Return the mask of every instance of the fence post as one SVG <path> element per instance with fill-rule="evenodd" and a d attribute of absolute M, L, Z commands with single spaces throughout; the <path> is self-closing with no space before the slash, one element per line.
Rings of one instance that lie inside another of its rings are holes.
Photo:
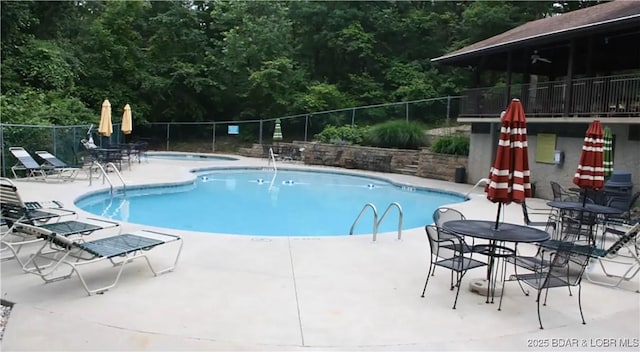
<path fill-rule="evenodd" d="M 447 96 L 447 101 L 446 118 L 447 126 L 451 125 L 450 124 L 450 112 L 451 96 Z"/>
<path fill-rule="evenodd" d="M 355 123 L 356 108 L 355 110 L 355 107 L 352 111 L 351 127 L 353 127 Z"/>
<path fill-rule="evenodd" d="M 0 126 L 0 146 L 2 146 L 2 148 L 0 148 L 0 161 L 1 169 L 2 167 L 1 173 L 3 177 L 6 177 L 6 173 L 5 169 L 6 167 L 5 158 L 4 137 L 4 127 L 1 123 Z"/>
<path fill-rule="evenodd" d="M 308 114 L 306 115 L 305 116 L 305 127 L 304 138 L 304 142 L 307 142 L 307 138 L 308 128 L 309 119 L 310 115 Z"/>
<path fill-rule="evenodd" d="M 212 153 L 215 153 L 215 147 L 216 129 L 216 124 L 217 123 L 213 122 L 212 135 Z"/>
<path fill-rule="evenodd" d="M 263 127 L 263 120 L 261 117 L 259 124 L 259 144 L 262 145 L 263 143 L 262 144 Z"/>
<path fill-rule="evenodd" d="M 167 123 L 167 127 L 166 140 L 166 151 L 169 151 L 169 144 L 170 128 L 170 123 Z"/>
<path fill-rule="evenodd" d="M 409 120 L 409 104 L 407 101 L 405 104 L 405 119 L 407 123 Z"/>
<path fill-rule="evenodd" d="M 52 134 L 53 150 L 53 154 L 56 155 L 57 155 L 57 151 L 56 144 L 57 146 L 56 139 L 56 125 L 53 125 Z"/>

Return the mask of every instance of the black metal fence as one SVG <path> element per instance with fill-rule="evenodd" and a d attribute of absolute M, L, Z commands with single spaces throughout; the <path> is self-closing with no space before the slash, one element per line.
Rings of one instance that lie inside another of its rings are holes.
<path fill-rule="evenodd" d="M 516 84 L 509 86 L 471 89 L 464 91 L 461 101 L 460 112 L 460 117 L 496 117 L 505 109 L 508 95 L 514 98 L 519 98 L 522 102 L 528 117 L 578 117 L 596 115 L 603 117 L 640 117 L 640 75 L 635 74 L 613 76 L 582 78 L 572 80 L 568 85 L 566 81 L 533 82 L 526 84 Z"/>
<path fill-rule="evenodd" d="M 186 122 L 160 122 L 143 125 L 135 125 L 131 136 L 127 137 L 121 132 L 119 123 L 113 123 L 113 133 L 109 138 L 101 137 L 93 126 L 86 125 L 64 126 L 44 126 L 9 124 L 0 124 L 0 140 L 2 147 L 0 157 L 2 176 L 8 175 L 7 170 L 16 162 L 8 151 L 9 147 L 20 146 L 32 153 L 39 150 L 48 150 L 70 165 L 78 165 L 82 147 L 79 140 L 91 137 L 98 146 L 123 143 L 127 141 L 143 141 L 148 142 L 150 150 L 202 152 L 231 152 L 240 145 L 250 146 L 255 143 L 271 143 L 275 124 L 276 118 L 262 119 L 235 121 Z M 458 115 L 459 97 L 450 96 L 430 99 L 356 107 L 289 116 L 279 117 L 284 141 L 310 141 L 328 125 L 341 126 L 345 125 L 372 124 L 394 119 L 403 119 L 409 121 L 418 121 L 431 125 L 446 124 Z"/>

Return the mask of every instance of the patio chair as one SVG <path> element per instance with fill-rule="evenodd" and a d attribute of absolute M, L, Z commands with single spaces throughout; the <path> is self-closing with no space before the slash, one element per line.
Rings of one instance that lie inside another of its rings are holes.
<path fill-rule="evenodd" d="M 571 196 L 575 196 L 580 197 L 580 193 L 573 192 L 566 190 L 558 183 L 554 181 L 550 181 L 550 185 L 552 190 L 553 196 L 553 200 L 556 201 L 566 201 L 566 198 Z"/>
<path fill-rule="evenodd" d="M 486 266 L 487 263 L 465 256 L 461 249 L 467 246 L 463 238 L 452 234 L 447 234 L 440 238 L 441 232 L 433 225 L 426 225 L 425 229 L 430 245 L 430 254 L 429 269 L 422 293 L 421 297 L 424 297 L 430 276 L 432 276 L 436 266 L 444 267 L 451 270 L 451 274 L 450 291 L 457 287 L 456 295 L 452 309 L 456 309 L 457 301 L 459 294 L 461 281 L 468 270 L 480 267 Z M 456 279 L 454 283 L 454 271 Z"/>
<path fill-rule="evenodd" d="M 18 178 L 16 171 L 24 171 L 27 178 L 32 178 L 36 179 L 40 178 L 43 180 L 45 180 L 47 176 L 47 169 L 43 168 L 24 148 L 20 147 L 10 147 L 9 150 L 12 155 L 17 159 L 17 163 L 11 167 L 12 175 L 13 173 L 14 178 Z"/>
<path fill-rule="evenodd" d="M 85 242 L 72 240 L 53 231 L 39 227 L 19 223 L 19 231 L 28 233 L 35 237 L 41 237 L 60 251 L 51 257 L 46 266 L 42 266 L 34 259 L 34 268 L 27 271 L 38 276 L 48 283 L 68 278 L 75 272 L 80 280 L 85 291 L 90 295 L 97 293 L 102 293 L 116 286 L 126 265 L 138 258 L 144 258 L 154 276 L 171 271 L 176 267 L 181 251 L 183 243 L 181 237 L 174 235 L 152 231 L 142 231 L 136 234 L 122 234 Z M 115 277 L 112 281 L 105 285 L 95 288 L 90 287 L 83 274 L 83 268 L 91 264 L 109 261 L 113 267 L 119 267 L 116 272 Z M 167 267 L 157 269 L 153 266 L 147 255 L 149 251 L 160 246 L 175 241 L 178 245 L 175 257 Z M 58 269 L 62 270 L 61 266 L 66 266 L 70 268 L 69 273 L 57 274 Z M 38 259 L 48 255 L 39 250 L 34 257 Z"/>
<path fill-rule="evenodd" d="M 547 209 L 533 208 L 528 205 L 523 201 L 521 205 L 523 213 L 524 221 L 526 225 L 534 227 L 546 227 L 550 225 L 550 221 L 555 222 L 556 218 L 556 213 L 551 209 Z M 532 221 L 529 215 L 539 215 L 547 217 L 545 221 Z M 553 226 L 555 229 L 555 223 Z"/>
<path fill-rule="evenodd" d="M 629 281 L 635 277 L 640 271 L 640 245 L 637 240 L 640 232 L 640 222 L 624 230 L 620 230 L 615 228 L 609 227 L 605 228 L 605 234 L 610 233 L 620 237 L 609 247 L 605 249 L 594 248 L 591 253 L 592 257 L 596 259 L 606 277 L 616 279 L 615 281 L 607 280 L 603 281 L 595 277 L 592 272 L 586 270 L 585 275 L 590 282 L 597 284 L 606 286 L 617 287 L 624 281 Z M 605 264 L 609 264 L 613 263 L 618 270 L 622 269 L 626 269 L 623 274 L 615 274 L 611 272 L 611 268 L 607 269 Z M 620 253 L 623 249 L 626 253 Z"/>
<path fill-rule="evenodd" d="M 45 161 L 41 166 L 47 169 L 52 169 L 55 171 L 59 178 L 67 180 L 74 180 L 78 174 L 80 170 L 79 168 L 70 166 L 52 154 L 47 151 L 37 151 L 34 153 Z"/>
<path fill-rule="evenodd" d="M 578 302 L 582 323 L 586 324 L 582 310 L 581 301 L 581 286 L 582 276 L 589 261 L 591 247 L 586 246 L 579 250 L 575 250 L 576 245 L 569 243 L 565 243 L 558 246 L 556 250 L 552 252 L 541 251 L 539 255 L 543 256 L 547 255 L 549 258 L 543 258 L 539 261 L 550 263 L 547 265 L 536 267 L 532 273 L 520 274 L 515 274 L 511 276 L 510 280 L 516 280 L 520 283 L 524 283 L 537 290 L 537 312 L 540 329 L 543 329 L 540 311 L 541 295 L 543 290 L 545 291 L 544 304 L 546 306 L 548 294 L 548 290 L 552 288 L 578 286 Z"/>
<path fill-rule="evenodd" d="M 438 237 L 442 239 L 446 238 L 451 240 L 456 248 L 454 248 L 449 244 L 443 244 L 443 246 L 447 246 L 451 249 L 455 249 L 464 253 L 469 253 L 473 251 L 474 240 L 472 239 L 471 245 L 467 245 L 465 241 L 458 241 L 463 237 L 453 234 L 451 234 L 442 229 L 442 226 L 445 222 L 455 220 L 466 220 L 465 216 L 460 211 L 446 207 L 439 207 L 433 212 L 432 217 L 438 233 Z"/>

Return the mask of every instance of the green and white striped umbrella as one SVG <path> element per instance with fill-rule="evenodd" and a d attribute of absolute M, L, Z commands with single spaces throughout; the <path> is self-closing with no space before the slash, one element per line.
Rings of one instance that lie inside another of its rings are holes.
<path fill-rule="evenodd" d="M 279 141 L 283 139 L 283 137 L 281 129 L 281 122 L 279 118 L 277 119 L 276 119 L 274 131 L 273 136 L 273 140 L 275 141 Z"/>
<path fill-rule="evenodd" d="M 611 130 L 609 127 L 604 127 L 604 143 L 603 150 L 604 154 L 603 159 L 604 177 L 607 178 L 611 176 L 613 172 L 613 162 L 612 143 L 613 138 Z"/>

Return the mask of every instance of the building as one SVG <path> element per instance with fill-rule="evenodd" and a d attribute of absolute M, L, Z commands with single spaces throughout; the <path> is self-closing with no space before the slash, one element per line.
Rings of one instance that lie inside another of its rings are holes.
<path fill-rule="evenodd" d="M 458 121 L 472 124 L 468 173 L 470 183 L 487 176 L 494 156 L 486 150 L 496 151 L 499 136 L 500 114 L 512 98 L 521 99 L 527 115 L 530 166 L 538 197 L 551 197 L 550 180 L 556 181 L 569 188 L 578 164 L 585 132 L 590 122 L 598 119 L 614 133 L 614 170 L 631 172 L 635 190 L 640 189 L 640 49 L 640 2 L 619 0 L 530 22 L 492 37 L 431 60 L 438 64 L 470 68 L 476 75 L 476 86 L 464 91 Z M 480 75 L 488 71 L 500 72 L 505 85 L 480 88 Z"/>

